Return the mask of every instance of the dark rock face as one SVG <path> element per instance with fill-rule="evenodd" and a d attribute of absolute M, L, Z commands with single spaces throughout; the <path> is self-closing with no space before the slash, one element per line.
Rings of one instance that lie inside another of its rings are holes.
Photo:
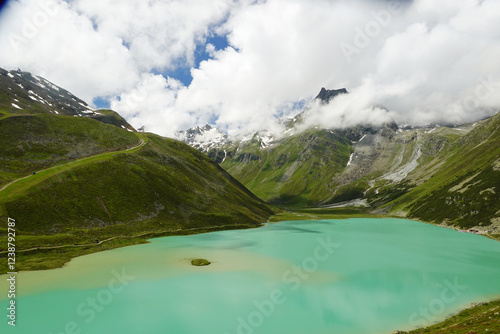
<path fill-rule="evenodd" d="M 315 99 L 319 99 L 320 100 L 324 103 L 328 103 L 334 98 L 339 95 L 344 94 L 348 94 L 348 91 L 344 88 L 343 88 L 336 90 L 328 90 L 323 87 L 320 92 L 316 97 Z"/>

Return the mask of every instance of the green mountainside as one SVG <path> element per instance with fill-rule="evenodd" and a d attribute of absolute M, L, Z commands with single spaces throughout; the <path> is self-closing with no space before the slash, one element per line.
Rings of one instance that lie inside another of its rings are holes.
<path fill-rule="evenodd" d="M 223 225 L 259 224 L 263 217 L 272 213 L 267 206 L 249 192 L 223 170 L 200 153 L 184 144 L 173 140 L 147 134 L 148 143 L 138 152 L 117 154 L 107 160 L 76 167 L 58 174 L 30 188 L 21 195 L 10 198 L 4 203 L 6 215 L 13 217 L 22 222 L 23 232 L 44 233 L 71 233 L 78 229 L 107 228 L 112 227 L 125 231 L 132 228 L 138 232 L 171 228 L 176 229 Z"/>
<path fill-rule="evenodd" d="M 63 89 L 53 86 L 46 95 L 45 102 L 32 100 L 23 104 L 21 97 L 32 84 L 20 76 L 15 83 L 23 87 L 12 96 L 10 89 L 2 98 L 0 125 L 0 226 L 0 257 L 6 257 L 7 218 L 16 219 L 17 270 L 45 269 L 60 266 L 73 257 L 93 252 L 142 242 L 154 236 L 195 233 L 216 230 L 259 226 L 274 213 L 273 209 L 250 192 L 214 162 L 198 151 L 181 142 L 147 133 L 137 133 L 116 113 L 109 110 L 60 112 L 47 111 L 48 95 Z M 7 272 L 6 260 L 0 263 L 0 273 Z M 23 110 L 10 106 L 7 98 Z M 34 79 L 47 85 L 43 78 Z M 23 77 L 34 78 L 23 71 Z M 1 80 L 8 83 L 10 75 Z M 36 95 L 43 96 L 41 87 Z"/>
<path fill-rule="evenodd" d="M 477 227 L 492 234 L 500 234 L 500 135 L 498 129 L 500 125 L 500 114 L 473 124 L 454 126 L 399 127 L 394 122 L 379 126 L 363 125 L 342 129 L 323 129 L 318 125 L 304 131 L 296 130 L 298 125 L 307 118 L 307 109 L 287 124 L 287 131 L 269 140 L 269 134 L 256 133 L 251 140 L 233 140 L 214 147 L 208 144 L 196 145 L 206 148 L 204 152 L 259 197 L 273 204 L 293 209 L 304 207 L 338 207 L 355 205 L 364 207 L 365 212 L 421 219 L 428 222 L 451 225 L 461 228 Z M 328 102 L 340 93 L 347 94 L 346 90 L 329 91 L 323 90 Z"/>
<path fill-rule="evenodd" d="M 364 127 L 348 130 L 311 129 L 277 140 L 268 147 L 264 148 L 256 141 L 243 145 L 239 144 L 224 148 L 228 156 L 220 165 L 260 197 L 272 203 L 288 206 L 319 206 L 346 201 L 362 197 L 368 186 L 368 176 L 375 177 L 382 174 L 388 164 L 392 164 L 397 157 L 391 153 L 401 146 L 395 138 L 390 124 L 380 128 Z M 351 153 L 354 157 L 356 146 L 352 143 L 363 138 L 357 147 L 362 153 L 355 162 L 351 160 Z M 367 141 L 370 152 L 363 149 Z M 373 150 L 373 145 L 378 145 L 377 149 Z"/>
<path fill-rule="evenodd" d="M 28 175 L 33 172 L 59 164 L 110 151 L 121 150 L 135 146 L 139 143 L 138 137 L 131 133 L 136 131 L 122 117 L 112 110 L 94 110 L 86 103 L 69 92 L 55 85 L 43 78 L 27 72 L 17 71 L 6 71 L 0 67 L 0 188 L 19 177 Z"/>
<path fill-rule="evenodd" d="M 324 181 L 333 179 L 335 175 L 341 172 L 348 161 L 351 150 L 350 141 L 344 136 L 332 131 L 323 130 L 319 131 L 307 130 L 293 137 L 282 139 L 279 144 L 263 150 L 257 141 L 250 142 L 246 147 L 238 152 L 230 151 L 230 156 L 220 165 L 260 197 L 274 203 L 284 203 L 288 205 L 303 206 L 315 205 L 325 198 L 323 194 L 333 192 L 332 184 Z"/>
<path fill-rule="evenodd" d="M 35 171 L 66 162 L 105 152 L 126 149 L 138 144 L 139 140 L 135 134 L 112 125 L 108 125 L 93 119 L 81 117 L 62 116 L 50 114 L 37 114 L 33 115 L 15 115 L 0 119 L 0 188 L 8 182 Z"/>
<path fill-rule="evenodd" d="M 479 124 L 466 134 L 449 142 L 446 148 L 434 156 L 429 155 L 413 173 L 409 175 L 410 184 L 416 187 L 402 196 L 385 205 L 391 211 L 405 211 L 409 217 L 417 218 L 430 222 L 457 225 L 463 228 L 478 226 L 488 226 L 492 224 L 497 228 L 500 221 L 500 149 L 500 113 Z"/>

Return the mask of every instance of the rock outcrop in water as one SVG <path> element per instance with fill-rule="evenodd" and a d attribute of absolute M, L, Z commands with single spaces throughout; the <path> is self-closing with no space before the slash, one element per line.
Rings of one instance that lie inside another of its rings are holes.
<path fill-rule="evenodd" d="M 206 266 L 211 264 L 211 262 L 205 259 L 194 259 L 190 261 L 193 266 Z"/>

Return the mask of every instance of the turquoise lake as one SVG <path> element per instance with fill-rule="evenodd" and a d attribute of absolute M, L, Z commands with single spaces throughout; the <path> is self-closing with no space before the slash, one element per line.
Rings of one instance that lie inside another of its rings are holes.
<path fill-rule="evenodd" d="M 17 277 L 17 316 L 15 329 L 7 324 L 7 275 L 0 276 L 0 306 L 2 310 L 1 333 L 54 334 L 68 333 L 111 334 L 258 334 L 332 334 L 378 334 L 430 325 L 475 302 L 500 298 L 500 243 L 483 237 L 418 222 L 398 219 L 348 219 L 344 220 L 292 221 L 270 224 L 256 229 L 225 231 L 196 235 L 152 239 L 150 244 L 127 247 L 76 258 L 62 269 L 20 273 Z M 212 262 L 208 267 L 195 267 L 190 264 L 192 258 L 205 258 Z"/>

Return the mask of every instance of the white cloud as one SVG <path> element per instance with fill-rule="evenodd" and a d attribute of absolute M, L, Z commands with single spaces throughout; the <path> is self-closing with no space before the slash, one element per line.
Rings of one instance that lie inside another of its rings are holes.
<path fill-rule="evenodd" d="M 178 81 L 171 78 L 165 79 L 162 75 L 144 74 L 138 85 L 128 92 L 121 94 L 120 98 L 114 98 L 111 102 L 111 109 L 120 111 L 121 115 L 124 117 L 136 128 L 144 126 L 146 131 L 153 132 L 163 135 L 173 135 L 172 131 L 167 130 L 185 128 L 198 121 L 192 114 L 179 110 L 175 106 L 178 93 L 186 88 Z"/>
<path fill-rule="evenodd" d="M 497 95 L 493 92 L 477 97 L 475 91 L 483 79 L 493 77 L 493 90 L 500 89 L 500 85 L 494 86 L 500 74 L 498 67 L 495 63 L 500 45 L 497 31 L 488 33 L 500 20 L 500 13 L 492 1 L 477 2 L 471 1 L 448 1 L 440 11 L 440 4 L 428 1 L 416 1 L 406 9 L 394 7 L 385 2 L 347 2 L 287 0 L 269 0 L 234 13 L 223 28 L 228 32 L 231 47 L 217 53 L 214 59 L 202 63 L 199 69 L 193 70 L 193 83 L 179 97 L 177 107 L 186 110 L 219 110 L 218 126 L 251 130 L 271 127 L 274 118 L 273 111 L 295 100 L 311 98 L 318 92 L 320 87 L 337 88 L 346 87 L 353 95 L 341 106 L 331 107 L 337 111 L 325 116 L 323 112 L 311 117 L 331 126 L 338 124 L 339 112 L 344 116 L 343 126 L 361 120 L 375 120 L 386 119 L 388 114 L 370 106 L 383 105 L 391 110 L 390 115 L 398 122 L 421 124 L 433 122 L 461 122 L 470 121 L 492 113 L 491 107 L 499 107 Z M 349 43 L 359 50 L 347 60 L 340 47 L 343 43 Z M 468 23 L 482 20 L 486 17 L 489 23 L 482 23 L 483 29 Z M 358 98 L 364 103 L 355 103 Z"/>
<path fill-rule="evenodd" d="M 138 79 L 139 73 L 130 56 L 118 37 L 94 30 L 90 20 L 84 15 L 77 13 L 65 3 L 60 1 L 49 1 L 49 7 L 42 7 L 38 1 L 27 0 L 19 2 L 9 2 L 7 12 L 3 15 L 0 25 L 0 44 L 2 48 L 0 55 L 0 64 L 9 68 L 20 68 L 42 76 L 77 94 L 81 98 L 90 101 L 96 96 L 112 94 L 128 88 Z"/>
<path fill-rule="evenodd" d="M 90 102 L 96 97 L 118 95 L 133 88 L 140 82 L 142 74 L 147 73 L 154 69 L 174 68 L 178 64 L 192 64 L 196 42 L 209 33 L 209 27 L 224 18 L 233 3 L 229 0 L 198 1 L 194 0 L 172 1 L 120 1 L 114 0 L 65 2 L 61 0 L 21 0 L 9 2 L 0 22 L 0 66 L 23 69 L 45 77 Z"/>
<path fill-rule="evenodd" d="M 78 0 L 74 3 L 76 9 L 84 13 L 98 25 L 99 30 L 121 38 L 130 48 L 130 54 L 138 66 L 147 71 L 153 68 L 171 68 L 181 61 L 193 66 L 193 54 L 195 50 L 197 41 L 202 41 L 208 32 L 210 26 L 219 22 L 225 17 L 232 6 L 232 0 L 214 0 L 208 1 L 190 0 L 174 1 L 112 0 L 98 1 Z"/>
<path fill-rule="evenodd" d="M 294 102 L 311 99 L 322 88 L 347 88 L 353 94 L 338 101 L 329 115 L 318 119 L 334 126 L 336 118 L 343 115 L 344 124 L 372 118 L 378 120 L 389 115 L 370 105 L 385 105 L 396 121 L 416 124 L 443 121 L 457 122 L 470 121 L 494 112 L 500 106 L 500 69 L 497 64 L 500 57 L 500 2 L 496 0 L 414 0 L 394 7 L 394 1 L 374 0 L 272 0 L 262 1 L 202 0 L 122 1 L 114 0 L 65 2 L 52 0 L 58 10 L 39 30 L 38 35 L 19 48 L 9 47 L 9 36 L 22 34 L 24 22 L 41 10 L 36 0 L 23 0 L 12 3 L 0 21 L 0 66 L 25 69 L 44 76 L 89 101 L 98 96 L 121 96 L 112 100 L 112 106 L 136 126 L 146 125 L 147 130 L 171 136 L 177 130 L 215 120 L 219 127 L 233 132 L 274 128 L 277 111 L 292 113 Z M 152 69 L 173 69 L 180 64 L 192 66 L 197 43 L 204 43 L 207 36 L 215 31 L 228 36 L 230 46 L 221 51 L 208 44 L 203 47 L 212 58 L 191 69 L 193 82 L 187 87 L 173 79 L 150 74 Z M 147 99 L 140 103 L 132 103 L 143 90 L 147 87 Z M 152 79 L 162 84 L 149 86 Z"/>
<path fill-rule="evenodd" d="M 302 130 L 315 126 L 323 128 L 344 128 L 353 126 L 361 123 L 366 124 L 381 125 L 392 121 L 393 117 L 391 112 L 378 106 L 374 106 L 369 92 L 356 91 L 338 96 L 328 104 L 323 104 L 318 101 L 314 101 L 305 112 L 305 122 L 298 127 Z"/>

